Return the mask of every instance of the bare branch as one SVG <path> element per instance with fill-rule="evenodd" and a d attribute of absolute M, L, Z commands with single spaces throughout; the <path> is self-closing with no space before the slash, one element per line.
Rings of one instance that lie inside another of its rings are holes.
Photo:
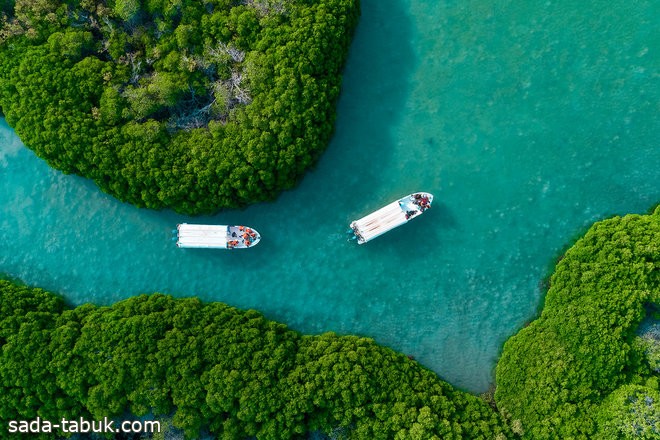
<path fill-rule="evenodd" d="M 243 3 L 245 5 L 254 8 L 258 12 L 260 16 L 266 16 L 272 14 L 277 14 L 284 15 L 288 13 L 287 8 L 289 1 L 287 0 L 244 0 Z"/>

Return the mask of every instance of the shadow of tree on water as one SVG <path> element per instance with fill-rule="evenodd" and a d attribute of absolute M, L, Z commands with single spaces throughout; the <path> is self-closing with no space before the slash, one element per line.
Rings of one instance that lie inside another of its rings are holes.
<path fill-rule="evenodd" d="M 402 117 L 402 109 L 410 91 L 408 82 L 417 61 L 411 45 L 411 22 L 404 4 L 399 0 L 362 1 L 362 15 L 355 34 L 343 75 L 342 92 L 338 103 L 335 133 L 328 149 L 313 172 L 304 179 L 301 189 L 328 192 L 342 192 L 347 207 L 361 205 L 356 200 L 364 197 L 373 198 L 379 188 L 391 186 L 392 182 L 384 181 L 384 168 L 388 166 L 392 142 L 390 130 Z M 398 194 L 397 188 L 392 188 L 393 193 Z"/>

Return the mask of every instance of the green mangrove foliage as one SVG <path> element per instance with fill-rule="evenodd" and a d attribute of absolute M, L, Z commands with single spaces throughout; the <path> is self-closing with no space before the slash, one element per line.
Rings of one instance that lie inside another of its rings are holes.
<path fill-rule="evenodd" d="M 0 109 L 25 143 L 54 168 L 92 178 L 101 189 L 124 201 L 148 208 L 168 207 L 186 214 L 203 213 L 274 198 L 281 190 L 292 187 L 324 150 L 333 130 L 335 104 L 340 88 L 340 73 L 359 14 L 359 0 L 0 0 Z"/>
<path fill-rule="evenodd" d="M 303 336 L 252 311 L 241 311 L 220 303 L 203 304 L 197 299 L 177 299 L 159 294 L 137 296 L 108 307 L 85 305 L 70 309 L 50 293 L 0 280 L 0 428 L 6 432 L 8 420 L 40 418 L 50 420 L 85 417 L 91 420 L 125 413 L 166 415 L 174 413 L 173 423 L 193 438 L 206 429 L 222 438 L 291 439 L 315 430 L 361 439 L 505 439 L 511 433 L 496 412 L 479 398 L 456 390 L 407 357 L 375 344 L 371 339 L 331 334 Z"/>
<path fill-rule="evenodd" d="M 565 255 L 555 269 L 541 317 L 506 342 L 497 369 L 497 389 L 495 397 L 500 411 L 511 420 L 514 429 L 529 439 L 660 439 L 660 417 L 659 372 L 646 345 L 640 342 L 635 333 L 646 312 L 646 305 L 660 302 L 660 207 L 651 215 L 629 215 L 596 223 Z"/>

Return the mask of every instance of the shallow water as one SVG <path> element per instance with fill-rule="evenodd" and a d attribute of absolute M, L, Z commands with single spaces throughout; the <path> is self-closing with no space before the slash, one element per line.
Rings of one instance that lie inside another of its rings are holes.
<path fill-rule="evenodd" d="M 363 14 L 346 68 L 335 136 L 323 158 L 295 190 L 283 194 L 276 202 L 194 220 L 168 212 L 140 211 L 99 192 L 89 180 L 55 172 L 25 148 L 3 121 L 0 136 L 0 271 L 40 286 L 62 292 L 71 302 L 108 304 L 138 293 L 157 291 L 226 302 L 244 308 L 254 308 L 305 333 L 331 331 L 364 335 L 411 355 L 456 386 L 479 393 L 489 386 L 502 342 L 535 314 L 541 298 L 539 284 L 563 249 L 594 221 L 615 214 L 646 211 L 660 200 L 659 43 L 655 32 L 660 9 L 657 2 L 521 2 L 362 0 Z M 422 217 L 363 246 L 346 240 L 347 223 L 417 189 L 435 193 L 434 208 Z M 253 225 L 263 236 L 260 245 L 248 251 L 181 250 L 173 244 L 171 229 L 183 222 Z"/>

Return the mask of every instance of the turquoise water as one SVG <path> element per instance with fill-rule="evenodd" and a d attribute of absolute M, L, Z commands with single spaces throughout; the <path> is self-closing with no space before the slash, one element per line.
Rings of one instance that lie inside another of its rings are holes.
<path fill-rule="evenodd" d="M 363 0 L 363 14 L 346 68 L 335 136 L 323 158 L 295 190 L 283 194 L 276 202 L 194 220 L 168 212 L 141 211 L 102 194 L 88 180 L 55 172 L 25 148 L 3 121 L 0 130 L 0 271 L 63 294 L 75 304 L 92 301 L 105 305 L 137 293 L 157 291 L 221 301 L 244 308 L 254 308 L 303 332 L 316 333 L 327 331 L 365 335 L 412 356 L 456 386 L 476 392 L 487 389 L 503 341 L 533 317 L 542 297 L 539 282 L 551 269 L 558 254 L 593 221 L 612 215 L 645 211 L 660 200 L 659 43 L 657 33 L 659 2 L 524 2 Z M 435 193 L 434 208 L 422 217 L 362 247 L 346 240 L 347 223 L 417 189 Z M 253 250 L 232 252 L 178 249 L 171 240 L 171 229 L 181 222 L 251 224 L 264 238 Z"/>

